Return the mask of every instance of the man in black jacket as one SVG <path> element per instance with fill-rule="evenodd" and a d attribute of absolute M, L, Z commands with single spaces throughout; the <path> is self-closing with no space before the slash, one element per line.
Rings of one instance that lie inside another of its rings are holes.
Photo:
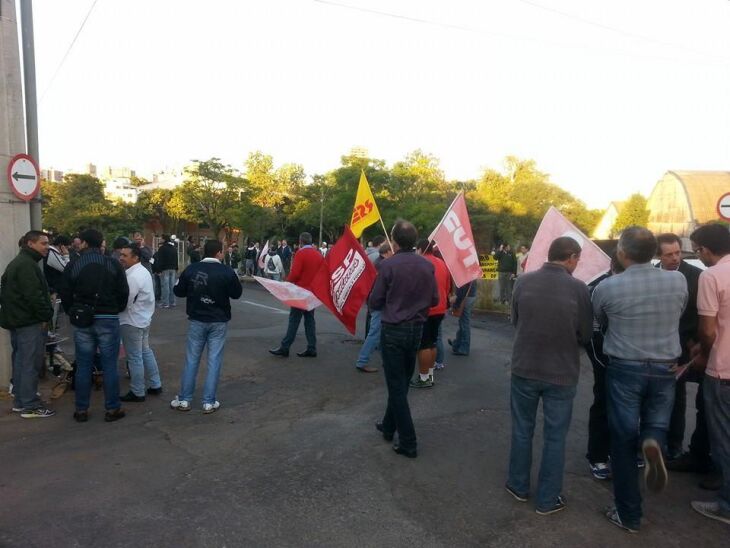
<path fill-rule="evenodd" d="M 88 418 L 93 364 L 97 349 L 99 350 L 103 379 L 106 412 L 104 421 L 113 422 L 126 416 L 120 405 L 117 368 L 120 340 L 119 312 L 126 309 L 129 289 L 125 273 L 119 262 L 102 254 L 100 249 L 103 239 L 102 233 L 92 229 L 86 229 L 79 236 L 82 240 L 80 257 L 66 268 L 61 293 L 63 307 L 67 314 L 80 305 L 93 308 L 93 322 L 88 326 L 76 326 L 74 331 L 76 366 L 75 381 L 76 410 L 73 417 L 79 422 L 86 422 Z"/>
<path fill-rule="evenodd" d="M 48 236 L 41 231 L 30 231 L 23 238 L 20 253 L 8 265 L 2 277 L 0 289 L 0 325 L 10 331 L 12 350 L 14 412 L 19 412 L 23 418 L 43 418 L 53 416 L 55 412 L 44 407 L 37 393 L 39 375 L 44 363 L 44 347 L 48 323 L 53 315 L 48 287 L 38 262 L 48 254 L 49 245 Z"/>
<path fill-rule="evenodd" d="M 498 250 L 493 253 L 494 258 L 499 262 L 497 267 L 500 296 L 500 302 L 503 304 L 509 304 L 512 297 L 512 289 L 517 270 L 517 260 L 516 256 L 512 250 L 510 244 L 501 244 Z"/>
<path fill-rule="evenodd" d="M 667 436 L 667 468 L 675 471 L 708 473 L 711 465 L 709 440 L 705 415 L 702 385 L 703 374 L 695 372 L 691 367 L 676 383 L 674 404 Z M 683 274 L 686 280 L 689 294 L 687 304 L 679 324 L 679 335 L 683 353 L 680 359 L 680 364 L 688 363 L 689 359 L 689 348 L 698 341 L 697 333 L 698 325 L 697 298 L 699 279 L 702 270 L 682 260 L 681 239 L 673 233 L 657 235 L 659 267 L 669 271 L 678 271 Z M 696 427 L 691 439 L 689 452 L 683 454 L 683 445 L 686 422 L 686 382 L 698 382 L 698 388 L 695 402 L 696 408 Z"/>
<path fill-rule="evenodd" d="M 242 286 L 234 270 L 221 263 L 224 256 L 222 243 L 217 240 L 208 240 L 204 247 L 205 259 L 186 267 L 174 289 L 176 296 L 187 298 L 186 309 L 189 321 L 185 366 L 182 375 L 180 391 L 170 403 L 172 408 L 181 411 L 190 411 L 195 389 L 196 379 L 203 350 L 208 346 L 207 363 L 207 371 L 202 400 L 204 413 L 214 413 L 220 406 L 220 402 L 216 400 L 216 391 L 221 369 L 228 322 L 231 318 L 230 299 L 239 299 L 242 293 Z"/>
<path fill-rule="evenodd" d="M 156 259 L 155 270 L 160 273 L 161 287 L 161 307 L 166 308 L 175 307 L 176 305 L 173 289 L 175 285 L 178 267 L 178 258 L 177 247 L 168 234 L 162 234 L 163 243 L 158 250 Z"/>

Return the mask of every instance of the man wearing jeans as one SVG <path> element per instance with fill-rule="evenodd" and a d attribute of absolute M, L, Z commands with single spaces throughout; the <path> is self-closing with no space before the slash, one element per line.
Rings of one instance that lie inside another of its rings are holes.
<path fill-rule="evenodd" d="M 563 510 L 567 504 L 562 492 L 566 437 L 571 420 L 573 403 L 580 370 L 580 347 L 590 340 L 592 329 L 592 313 L 588 289 L 584 283 L 571 277 L 580 260 L 581 248 L 577 241 L 568 237 L 560 237 L 552 242 L 548 254 L 548 261 L 539 270 L 520 276 L 515 285 L 511 308 L 511 321 L 516 328 L 512 359 L 511 398 L 512 433 L 509 472 L 506 489 L 517 501 L 526 502 L 529 496 L 532 459 L 532 442 L 539 400 L 543 402 L 544 428 L 544 441 L 536 497 L 536 512 L 543 516 Z"/>
<path fill-rule="evenodd" d="M 179 297 L 187 297 L 186 310 L 189 321 L 185 365 L 182 375 L 180 391 L 171 402 L 171 407 L 180 411 L 189 411 L 194 395 L 197 375 L 203 350 L 207 346 L 207 371 L 202 400 L 203 413 L 214 413 L 220 407 L 220 403 L 216 398 L 216 392 L 221 369 L 228 322 L 231 318 L 230 299 L 238 299 L 242 294 L 242 286 L 235 271 L 221 262 L 224 257 L 222 243 L 217 240 L 210 240 L 205 243 L 203 260 L 187 267 L 180 277 L 175 288 L 175 294 Z"/>
<path fill-rule="evenodd" d="M 393 228 L 391 235 L 395 255 L 382 263 L 369 299 L 370 309 L 381 312 L 381 350 L 388 396 L 387 407 L 382 421 L 375 424 L 387 442 L 393 440 L 395 432 L 400 437 L 392 449 L 398 454 L 411 458 L 417 458 L 417 441 L 407 397 L 410 380 L 414 371 L 417 352 L 421 341 L 423 325 L 428 317 L 428 310 L 440 302 L 433 266 L 428 260 L 416 254 L 414 249 L 418 236 L 416 228 L 408 221 L 398 220 Z"/>
<path fill-rule="evenodd" d="M 371 310 L 370 313 L 370 321 L 367 330 L 366 338 L 361 349 L 356 362 L 356 367 L 358 371 L 366 373 L 374 373 L 378 371 L 377 368 L 368 366 L 370 357 L 374 351 L 380 348 L 381 330 L 381 315 L 380 311 Z M 373 263 L 378 272 L 382 261 L 392 256 L 393 252 L 388 242 L 381 244 L 378 252 L 378 256 Z"/>
<path fill-rule="evenodd" d="M 706 363 L 705 376 L 703 380 L 705 409 L 713 461 L 721 471 L 722 481 L 717 500 L 710 502 L 692 501 L 692 508 L 706 517 L 730 524 L 730 234 L 727 227 L 715 223 L 698 228 L 690 237 L 694 251 L 709 268 L 700 275 L 697 305 L 699 317 L 699 346 L 694 353 L 697 364 L 700 368 Z"/>
<path fill-rule="evenodd" d="M 608 358 L 606 377 L 607 402 L 615 507 L 607 509 L 606 516 L 611 523 L 629 532 L 638 532 L 642 515 L 641 498 L 637 473 L 636 452 L 640 442 L 646 466 L 644 472 L 647 488 L 657 492 L 663 490 L 668 479 L 662 455 L 671 416 L 675 391 L 675 372 L 678 358 L 682 353 L 679 335 L 679 321 L 688 300 L 687 282 L 681 273 L 654 268 L 651 263 L 657 248 L 656 238 L 648 229 L 630 226 L 621 233 L 617 249 L 618 260 L 626 270 L 601 282 L 595 289 L 592 297 L 594 313 L 598 322 L 606 328 L 603 350 Z"/>
<path fill-rule="evenodd" d="M 478 288 L 476 280 L 456 289 L 456 298 L 451 309 L 453 315 L 459 317 L 458 329 L 455 338 L 446 340 L 452 348 L 453 354 L 459 356 L 468 356 L 470 352 L 470 338 L 471 333 L 470 322 L 472 311 L 476 301 L 477 297 Z"/>
<path fill-rule="evenodd" d="M 39 231 L 30 231 L 23 237 L 21 251 L 8 265 L 2 277 L 0 292 L 0 325 L 10 331 L 12 351 L 12 377 L 14 402 L 13 411 L 20 413 L 22 418 L 44 418 L 53 416 L 55 412 L 44 407 L 38 393 L 39 376 L 44 364 L 44 348 L 47 331 L 47 324 L 53 316 L 54 311 L 50 298 L 48 285 L 38 263 L 48 254 L 49 242 L 47 234 Z"/>
<path fill-rule="evenodd" d="M 160 247 L 157 253 L 157 258 L 156 271 L 160 273 L 161 295 L 161 308 L 168 308 L 176 306 L 174 288 L 176 281 L 178 266 L 178 260 L 177 249 L 170 236 L 166 234 L 162 234 L 163 243 Z"/>
<path fill-rule="evenodd" d="M 316 357 L 316 326 L 314 314 L 314 310 L 304 310 L 292 307 L 290 311 L 287 331 L 279 347 L 268 350 L 272 355 L 284 357 L 288 357 L 290 347 L 294 342 L 302 317 L 304 320 L 305 335 L 307 340 L 307 347 L 305 351 L 296 353 L 300 357 Z M 286 280 L 303 288 L 308 289 L 324 260 L 318 250 L 312 246 L 312 237 L 310 233 L 304 232 L 300 234 L 300 249 L 294 256 L 291 271 Z"/>
<path fill-rule="evenodd" d="M 149 333 L 151 321 L 155 310 L 155 300 L 152 276 L 142 262 L 142 250 L 136 242 L 120 249 L 120 263 L 124 267 L 129 287 L 129 292 L 127 308 L 120 315 L 120 331 L 126 353 L 130 376 L 130 391 L 119 399 L 125 402 L 143 402 L 147 393 L 157 395 L 162 391 L 160 376 L 155 356 L 149 345 Z"/>
<path fill-rule="evenodd" d="M 64 282 L 61 292 L 62 304 L 67 315 L 74 303 L 85 305 L 93 309 L 93 323 L 84 327 L 75 327 L 74 334 L 75 344 L 76 372 L 74 376 L 76 408 L 74 417 L 79 423 L 88 421 L 93 366 L 97 350 L 100 354 L 105 402 L 105 421 L 112 422 L 123 418 L 125 414 L 121 407 L 117 369 L 120 341 L 119 313 L 126 309 L 129 290 L 126 277 L 120 263 L 102 254 L 100 250 L 104 236 L 96 230 L 88 229 L 80 233 L 81 253 L 79 258 L 69 264 L 64 273 Z"/>

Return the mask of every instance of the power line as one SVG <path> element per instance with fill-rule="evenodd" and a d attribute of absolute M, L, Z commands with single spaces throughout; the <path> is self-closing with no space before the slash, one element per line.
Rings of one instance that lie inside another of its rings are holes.
<path fill-rule="evenodd" d="M 644 41 L 667 47 L 683 50 L 696 55 L 712 57 L 728 62 L 730 58 L 693 49 L 682 45 L 664 41 L 651 37 L 637 34 L 599 22 L 595 21 L 570 13 L 535 2 L 531 0 L 518 0 L 522 3 L 541 10 L 558 15 L 565 18 L 627 37 Z"/>
<path fill-rule="evenodd" d="M 41 103 L 50 89 L 73 48 L 85 25 L 96 5 L 99 0 L 93 0 L 91 5 L 85 16 L 59 64 L 54 72 L 52 77 L 41 96 L 40 101 Z"/>
<path fill-rule="evenodd" d="M 486 35 L 499 36 L 515 40 L 533 42 L 541 44 L 547 44 L 570 49 L 605 49 L 588 46 L 579 46 L 526 36 L 519 36 L 477 27 L 448 23 L 421 18 L 343 3 L 332 0 L 312 0 L 317 3 L 406 21 Z M 648 37 L 635 34 L 564 12 L 550 8 L 529 0 L 519 0 L 533 7 L 545 10 L 576 21 L 594 26 L 629 37 L 677 49 L 681 49 L 696 55 L 715 58 L 726 63 L 730 62 L 730 58 L 690 49 L 680 45 L 666 42 Z M 619 52 L 633 57 L 647 57 L 671 61 L 677 61 L 673 59 L 651 55 L 639 55 L 626 52 Z"/>

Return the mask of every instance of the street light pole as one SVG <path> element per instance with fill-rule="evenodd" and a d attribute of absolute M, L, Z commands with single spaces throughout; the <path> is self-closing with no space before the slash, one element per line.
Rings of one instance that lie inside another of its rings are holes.
<path fill-rule="evenodd" d="M 38 135 L 37 97 L 35 63 L 32 0 L 20 0 L 21 28 L 24 88 L 27 152 L 40 166 Z M 30 220 L 31 230 L 42 230 L 42 197 L 40 191 L 30 204 Z"/>
<path fill-rule="evenodd" d="M 321 203 L 320 212 L 319 235 L 319 247 L 323 246 L 322 245 L 323 220 L 324 198 L 324 185 L 321 188 L 321 192 L 320 205 Z"/>

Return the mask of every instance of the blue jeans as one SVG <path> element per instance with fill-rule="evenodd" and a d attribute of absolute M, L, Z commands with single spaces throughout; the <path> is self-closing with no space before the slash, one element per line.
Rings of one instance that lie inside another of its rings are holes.
<path fill-rule="evenodd" d="M 120 330 L 121 336 L 127 356 L 128 365 L 130 374 L 130 391 L 140 397 L 144 397 L 146 393 L 146 388 L 161 388 L 161 381 L 158 367 L 154 353 L 149 345 L 149 328 L 140 328 L 130 325 L 121 325 Z"/>
<path fill-rule="evenodd" d="M 454 339 L 452 348 L 454 352 L 468 355 L 470 352 L 470 327 L 472 311 L 474 307 L 477 297 L 466 297 L 463 309 L 460 317 L 459 318 L 459 326 L 456 335 Z"/>
<path fill-rule="evenodd" d="M 203 351 L 207 343 L 207 373 L 203 391 L 202 404 L 214 403 L 216 399 L 216 391 L 222 365 L 224 348 L 227 329 L 227 322 L 216 322 L 208 323 L 190 320 L 187 340 L 186 359 L 181 381 L 181 389 L 178 396 L 178 400 L 193 401 L 197 376 Z"/>
<path fill-rule="evenodd" d="M 703 383 L 705 406 L 711 448 L 713 460 L 720 469 L 723 477 L 723 483 L 718 494 L 718 502 L 723 515 L 730 515 L 730 381 L 717 379 L 706 374 Z"/>
<path fill-rule="evenodd" d="M 103 385 L 105 401 L 105 409 L 108 411 L 120 408 L 118 375 L 117 370 L 120 342 L 120 327 L 118 318 L 96 318 L 90 327 L 74 329 L 76 369 L 74 381 L 75 385 L 75 403 L 77 411 L 85 411 L 89 409 L 94 358 L 98 348 L 100 355 L 100 361 L 103 374 Z"/>
<path fill-rule="evenodd" d="M 629 526 L 638 528 L 642 516 L 641 499 L 636 461 L 636 452 L 640 442 L 646 439 L 655 439 L 662 448 L 665 444 L 675 395 L 675 376 L 670 370 L 671 364 L 621 360 L 610 357 L 606 373 L 606 396 L 610 438 L 610 451 L 613 479 L 615 504 L 621 520 Z"/>
<path fill-rule="evenodd" d="M 305 335 L 307 340 L 307 350 L 316 351 L 316 327 L 314 315 L 314 310 L 308 311 L 296 308 L 291 308 L 290 310 L 288 326 L 286 334 L 281 343 L 281 349 L 288 350 L 294 341 L 302 318 L 304 318 Z"/>
<path fill-rule="evenodd" d="M 44 365 L 45 345 L 47 330 L 40 323 L 10 330 L 12 353 L 12 375 L 14 402 L 14 407 L 22 409 L 35 409 L 42 406 L 40 398 L 37 394 L 38 390 L 39 377 Z"/>
<path fill-rule="evenodd" d="M 407 398 L 409 384 L 415 368 L 416 358 L 422 335 L 422 324 L 411 323 L 394 325 L 381 323 L 381 348 L 385 378 L 388 394 L 387 406 L 382 423 L 384 433 L 391 433 L 398 432 L 399 445 L 406 449 L 416 449 L 416 435 Z"/>
<path fill-rule="evenodd" d="M 372 353 L 380 348 L 381 326 L 381 311 L 371 311 L 371 316 L 369 328 L 367 335 L 357 359 L 356 366 L 360 368 L 366 366 L 369 362 L 370 357 Z"/>
<path fill-rule="evenodd" d="M 526 496 L 530 489 L 530 474 L 532 462 L 532 443 L 539 401 L 542 397 L 544 422 L 543 429 L 543 449 L 538 481 L 536 507 L 540 510 L 547 510 L 553 507 L 562 491 L 565 455 L 565 443 L 572 416 L 573 401 L 576 393 L 576 385 L 566 386 L 553 384 L 512 375 L 511 380 L 511 406 L 512 428 L 508 486 L 517 493 Z"/>
<path fill-rule="evenodd" d="M 164 306 L 174 306 L 176 303 L 175 296 L 173 291 L 176 281 L 177 270 L 169 269 L 163 271 L 160 273 L 161 287 L 161 304 Z"/>

